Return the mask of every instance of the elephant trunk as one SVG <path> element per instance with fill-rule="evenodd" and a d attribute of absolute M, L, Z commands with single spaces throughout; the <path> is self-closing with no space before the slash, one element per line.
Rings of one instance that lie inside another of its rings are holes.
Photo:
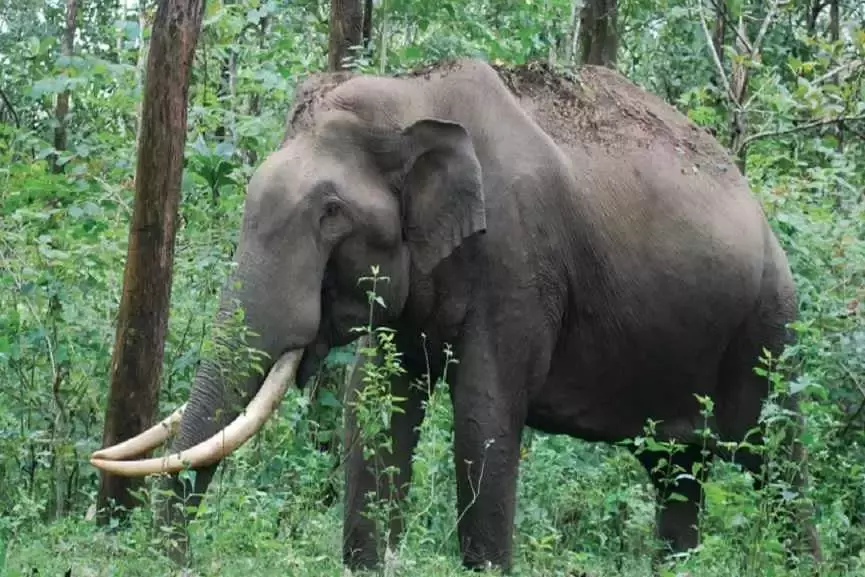
<path fill-rule="evenodd" d="M 295 379 L 304 351 L 317 335 L 320 319 L 320 290 L 324 259 L 316 253 L 295 252 L 289 267 L 283 267 L 262 256 L 264 250 L 254 246 L 240 249 L 237 256 L 238 268 L 223 289 L 219 311 L 214 323 L 213 358 L 204 359 L 196 375 L 188 403 L 162 422 L 134 438 L 96 452 L 90 457 L 93 465 L 112 474 L 126 476 L 142 476 L 159 473 L 176 473 L 186 468 L 200 469 L 217 463 L 253 436 L 263 425 L 281 401 L 291 380 Z M 179 432 L 168 456 L 136 461 L 131 459 L 160 445 L 179 427 Z M 293 300 L 289 302 L 284 301 L 284 292 L 278 289 L 287 277 L 286 268 L 305 280 L 292 287 Z M 252 369 L 256 360 L 268 372 L 266 377 Z M 266 358 L 249 358 L 248 353 L 253 350 L 263 352 Z M 243 307 L 239 317 L 237 305 Z"/>

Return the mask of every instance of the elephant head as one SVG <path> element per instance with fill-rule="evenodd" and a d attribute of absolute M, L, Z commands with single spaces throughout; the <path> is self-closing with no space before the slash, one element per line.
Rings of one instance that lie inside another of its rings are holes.
<path fill-rule="evenodd" d="M 292 377 L 301 386 L 315 371 L 331 347 L 347 344 L 358 335 L 351 329 L 369 323 L 368 288 L 357 282 L 375 265 L 387 280 L 376 288 L 386 307 L 379 310 L 376 324 L 396 319 L 407 305 L 413 281 L 429 273 L 468 237 L 486 229 L 481 169 L 470 134 L 460 123 L 412 113 L 423 94 L 414 95 L 412 109 L 394 107 L 386 114 L 377 114 L 380 95 L 368 93 L 369 81 L 358 78 L 324 90 L 313 89 L 319 104 L 316 110 L 294 115 L 282 147 L 263 162 L 249 183 L 234 271 L 222 292 L 220 308 L 214 327 L 221 349 L 231 351 L 250 346 L 266 353 L 263 369 L 268 378 L 255 373 L 229 383 L 226 369 L 217 358 L 204 360 L 196 376 L 188 403 L 163 423 L 129 441 L 95 452 L 91 463 L 114 474 L 138 476 L 161 472 L 175 473 L 186 467 L 205 471 L 255 434 L 278 404 Z M 245 343 L 221 330 L 235 317 L 235 304 L 243 308 L 243 320 L 251 335 Z M 179 423 L 170 457 L 127 461 L 161 444 Z M 208 482 L 206 474 L 196 489 L 203 494 Z"/>

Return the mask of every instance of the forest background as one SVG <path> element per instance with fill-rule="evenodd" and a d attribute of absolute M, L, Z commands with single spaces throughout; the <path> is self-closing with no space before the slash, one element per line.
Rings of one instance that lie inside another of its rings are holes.
<path fill-rule="evenodd" d="M 333 1 L 213 0 L 207 1 L 191 71 L 187 132 L 171 299 L 157 413 L 163 415 L 186 399 L 236 242 L 246 183 L 257 164 L 278 145 L 296 81 L 311 71 L 340 67 L 370 73 L 394 73 L 455 56 L 476 56 L 507 65 L 539 60 L 560 68 L 586 62 L 610 66 L 688 115 L 727 146 L 745 172 L 791 260 L 799 292 L 798 342 L 789 352 L 796 378 L 778 385 L 800 396 L 806 418 L 811 492 L 824 549 L 824 575 L 865 575 L 865 263 L 865 4 L 857 0 L 438 0 Z M 135 171 L 145 66 L 157 2 L 128 0 L 0 0 L 0 575 L 150 575 L 171 573 L 149 506 L 134 509 L 128 523 L 99 525 L 94 514 L 100 477 L 86 457 L 102 444 L 112 354 L 135 191 Z M 335 350 L 313 391 L 291 392 L 264 431 L 223 465 L 191 531 L 196 553 L 188 572 L 203 575 L 340 575 L 341 471 L 338 455 L 341 401 L 337 391 L 353 351 Z M 516 533 L 518 575 L 645 575 L 654 547 L 654 495 L 645 473 L 625 449 L 529 432 L 524 439 Z M 708 510 L 701 520 L 703 544 L 697 551 L 666 563 L 668 575 L 799 575 L 805 571 L 786 564 L 777 523 L 765 492 L 751 492 L 749 475 L 720 462 L 706 484 Z M 431 400 L 418 451 L 407 534 L 382 571 L 385 575 L 459 575 L 449 401 L 442 387 Z M 350 23 L 348 41 L 332 32 L 334 18 Z M 147 484 L 139 489 L 143 502 L 157 498 Z"/>

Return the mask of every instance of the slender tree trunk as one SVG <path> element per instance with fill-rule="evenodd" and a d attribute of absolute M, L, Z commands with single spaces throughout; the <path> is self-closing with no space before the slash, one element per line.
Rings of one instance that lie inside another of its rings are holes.
<path fill-rule="evenodd" d="M 221 110 L 228 113 L 224 115 L 223 122 L 215 129 L 214 137 L 219 141 L 225 141 L 230 132 L 227 124 L 230 115 L 233 110 L 234 84 L 234 77 L 236 70 L 236 52 L 233 47 L 229 47 L 228 52 L 224 57 L 220 58 L 220 67 L 218 84 L 217 89 L 217 99 Z M 224 0 L 223 5 L 229 6 L 234 4 L 234 0 Z"/>
<path fill-rule="evenodd" d="M 361 0 L 331 0 L 328 61 L 329 70 L 336 71 L 345 69 L 344 60 L 349 54 L 349 48 L 362 44 L 362 34 L 364 17 Z"/>
<path fill-rule="evenodd" d="M 745 145 L 747 134 L 747 115 L 743 107 L 748 88 L 749 77 L 748 69 L 744 64 L 733 61 L 730 79 L 732 105 L 730 113 L 730 149 L 735 152 L 737 165 L 743 174 L 745 174 L 747 153 Z M 748 45 L 741 40 L 749 37 L 743 19 L 740 15 L 735 45 L 737 54 L 747 57 L 753 57 L 754 55 Z"/>
<path fill-rule="evenodd" d="M 726 25 L 728 14 L 727 0 L 717 0 L 716 7 L 716 16 L 712 39 L 714 49 L 723 64 L 724 47 L 726 39 Z"/>
<path fill-rule="evenodd" d="M 259 49 L 263 50 L 265 46 L 268 29 L 269 17 L 265 16 L 259 20 L 259 31 L 258 35 L 259 41 Z M 260 103 L 261 101 L 259 92 L 255 92 L 250 96 L 249 105 L 249 116 L 257 116 L 260 112 Z M 248 163 L 253 166 L 258 163 L 258 153 L 253 149 L 249 149 L 247 152 Z"/>
<path fill-rule="evenodd" d="M 713 0 L 712 4 L 715 6 L 715 20 L 712 32 L 712 48 L 717 56 L 719 64 L 723 70 L 725 63 L 725 46 L 727 38 L 728 0 Z M 717 93 L 716 105 L 720 111 L 727 111 L 726 105 L 729 95 L 725 94 L 725 89 L 721 78 L 717 75 L 713 75 L 710 80 Z M 705 0 L 697 0 L 702 2 Z"/>
<path fill-rule="evenodd" d="M 362 33 L 362 38 L 364 49 L 369 50 L 372 39 L 372 22 L 374 5 L 373 0 L 365 0 L 364 5 Z"/>
<path fill-rule="evenodd" d="M 51 168 L 53 173 L 59 173 L 63 171 L 63 166 L 59 161 L 59 153 L 66 150 L 68 137 L 66 127 L 66 118 L 69 112 L 70 90 L 65 90 L 57 95 L 55 115 L 57 125 L 54 130 L 53 144 L 56 152 L 51 157 Z M 67 0 L 66 7 L 65 26 L 62 47 L 62 53 L 67 59 L 72 57 L 74 45 L 74 38 L 76 30 L 77 0 Z"/>
<path fill-rule="evenodd" d="M 816 27 L 817 21 L 822 10 L 825 6 L 825 0 L 810 0 L 806 22 L 806 28 L 809 36 L 814 36 L 816 32 Z"/>
<path fill-rule="evenodd" d="M 838 42 L 840 38 L 840 11 L 839 0 L 829 0 L 830 13 L 829 32 L 830 41 L 834 43 Z M 836 148 L 839 152 L 843 152 L 844 142 L 844 126 L 843 122 L 839 122 L 835 128 L 835 132 L 837 140 Z M 839 84 L 839 76 L 837 74 L 833 76 L 832 82 L 837 85 Z"/>
<path fill-rule="evenodd" d="M 218 106 L 225 113 L 225 108 L 224 101 L 230 96 L 231 70 L 231 54 L 220 60 L 219 79 L 216 94 Z M 213 133 L 216 140 L 221 141 L 225 140 L 228 131 L 225 123 L 228 119 L 223 117 L 223 122 L 218 125 Z"/>
<path fill-rule="evenodd" d="M 580 18 L 580 11 L 578 10 L 578 6 L 581 0 L 571 0 L 571 9 L 569 23 L 569 29 L 566 41 L 565 52 L 565 60 L 566 64 L 573 64 L 577 46 L 578 38 L 578 33 Z"/>
<path fill-rule="evenodd" d="M 830 0 L 829 4 L 830 10 L 830 17 L 829 28 L 830 40 L 833 42 L 837 42 L 840 37 L 840 11 L 839 0 Z"/>
<path fill-rule="evenodd" d="M 605 66 L 611 68 L 615 68 L 617 58 L 618 44 L 617 19 L 617 0 L 585 0 L 580 17 L 580 29 L 581 63 Z"/>
<path fill-rule="evenodd" d="M 111 383 L 106 412 L 103 446 L 109 446 L 134 436 L 152 425 L 158 397 L 169 308 L 176 227 L 187 122 L 188 89 L 194 53 L 200 31 L 204 0 L 160 0 L 153 27 L 147 65 L 136 175 L 135 205 L 130 228 L 128 251 L 111 368 Z M 112 504 L 128 509 L 139 504 L 129 491 L 140 488 L 142 479 L 113 476 L 102 472 L 98 501 L 100 522 L 105 523 L 112 515 Z"/>

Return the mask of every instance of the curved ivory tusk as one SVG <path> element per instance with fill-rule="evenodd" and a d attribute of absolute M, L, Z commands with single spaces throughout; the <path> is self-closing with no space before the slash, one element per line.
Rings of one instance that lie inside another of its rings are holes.
<path fill-rule="evenodd" d="M 184 403 L 168 417 L 149 429 L 132 438 L 115 445 L 98 450 L 92 454 L 92 458 L 100 460 L 117 460 L 137 456 L 163 444 L 177 429 L 181 420 L 186 404 Z"/>
<path fill-rule="evenodd" d="M 302 349 L 285 352 L 275 363 L 258 392 L 239 416 L 230 424 L 208 439 L 179 453 L 161 457 L 135 461 L 108 460 L 92 456 L 90 462 L 98 468 L 118 476 L 136 477 L 160 473 L 175 473 L 187 468 L 197 468 L 215 463 L 235 450 L 257 433 L 281 401 L 287 390 L 289 382 L 293 380 L 303 353 Z"/>

